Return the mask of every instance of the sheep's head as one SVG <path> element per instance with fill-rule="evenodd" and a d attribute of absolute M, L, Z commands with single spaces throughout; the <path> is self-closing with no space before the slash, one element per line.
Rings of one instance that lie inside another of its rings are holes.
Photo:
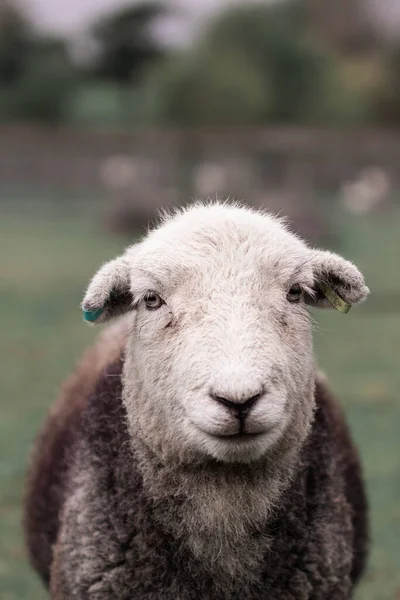
<path fill-rule="evenodd" d="M 179 456 L 181 461 L 210 458 L 228 462 L 249 462 L 259 459 L 287 438 L 293 444 L 301 444 L 313 419 L 315 371 L 312 348 L 311 321 L 307 305 L 331 306 L 321 291 L 321 284 L 329 285 L 348 305 L 362 301 L 368 294 L 362 275 L 354 265 L 334 253 L 312 250 L 274 217 L 242 208 L 217 205 L 198 205 L 167 219 L 141 242 L 127 249 L 123 256 L 103 265 L 90 284 L 82 306 L 98 322 L 103 322 L 126 311 L 132 311 L 131 333 L 127 341 L 124 377 L 124 399 L 132 430 L 158 454 Z"/>

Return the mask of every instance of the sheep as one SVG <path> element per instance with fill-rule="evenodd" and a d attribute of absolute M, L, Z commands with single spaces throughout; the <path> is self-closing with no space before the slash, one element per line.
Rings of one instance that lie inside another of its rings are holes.
<path fill-rule="evenodd" d="M 123 255 L 102 266 L 89 285 L 82 304 L 86 319 L 95 325 L 117 319 L 101 336 L 66 384 L 39 437 L 31 459 L 24 511 L 24 523 L 29 557 L 55 600 L 266 600 L 348 600 L 364 570 L 368 549 L 367 505 L 360 462 L 340 407 L 317 369 L 312 346 L 312 323 L 308 306 L 333 307 L 345 312 L 370 293 L 358 268 L 335 253 L 310 248 L 277 217 L 240 206 L 201 202 L 168 216 L 141 241 L 127 248 Z"/>

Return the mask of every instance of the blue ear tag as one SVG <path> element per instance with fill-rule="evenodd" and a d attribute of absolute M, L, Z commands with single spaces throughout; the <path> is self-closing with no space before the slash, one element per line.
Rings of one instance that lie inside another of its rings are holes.
<path fill-rule="evenodd" d="M 84 319 L 85 320 L 89 322 L 93 322 L 102 314 L 103 310 L 103 308 L 100 308 L 100 309 L 92 311 L 83 311 L 83 315 Z"/>

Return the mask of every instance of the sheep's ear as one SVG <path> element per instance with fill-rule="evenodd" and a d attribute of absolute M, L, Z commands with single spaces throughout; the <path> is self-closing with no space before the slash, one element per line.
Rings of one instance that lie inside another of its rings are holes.
<path fill-rule="evenodd" d="M 361 302 L 367 298 L 369 290 L 365 283 L 363 275 L 354 264 L 338 255 L 327 251 L 313 251 L 311 263 L 314 276 L 313 294 L 306 297 L 306 302 L 311 305 L 324 308 L 335 308 L 341 312 L 347 313 L 352 305 Z"/>
<path fill-rule="evenodd" d="M 91 280 L 81 306 L 83 311 L 85 320 L 96 324 L 105 322 L 126 312 L 132 307 L 133 300 L 130 288 L 130 283 L 129 268 L 124 256 L 122 256 L 103 265 Z"/>

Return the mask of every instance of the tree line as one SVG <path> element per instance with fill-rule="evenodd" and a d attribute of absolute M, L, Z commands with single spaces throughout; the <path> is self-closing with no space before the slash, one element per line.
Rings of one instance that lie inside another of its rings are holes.
<path fill-rule="evenodd" d="M 141 2 L 118 10 L 95 22 L 87 31 L 88 55 L 78 60 L 73 57 L 67 40 L 41 34 L 11 0 L 2 0 L 0 7 L 0 121 L 44 122 L 50 124 L 66 123 L 93 126 L 225 127 L 240 126 L 259 126 L 271 123 L 321 125 L 400 125 L 400 47 L 395 43 L 382 42 L 362 31 L 362 35 L 352 34 L 344 45 L 323 34 L 310 9 L 314 0 L 288 0 L 277 4 L 247 3 L 227 9 L 216 16 L 190 46 L 178 50 L 163 46 L 154 33 L 154 23 L 175 10 L 172 4 L 158 1 Z"/>

